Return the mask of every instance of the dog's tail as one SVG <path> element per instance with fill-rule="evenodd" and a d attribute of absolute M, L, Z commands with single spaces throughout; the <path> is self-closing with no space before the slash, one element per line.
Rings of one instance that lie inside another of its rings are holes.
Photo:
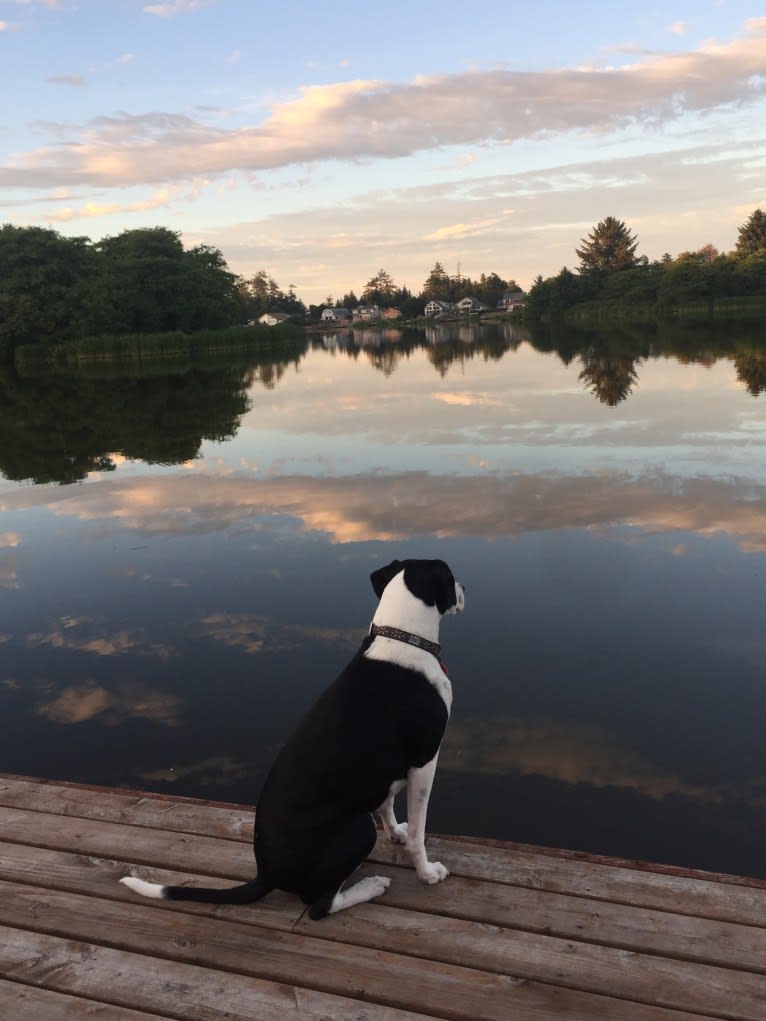
<path fill-rule="evenodd" d="M 242 885 L 226 888 L 217 888 L 170 886 L 147 882 L 136 877 L 128 876 L 121 879 L 120 882 L 139 894 L 150 898 L 180 901 L 191 901 L 218 904 L 243 904 L 255 902 L 268 894 L 274 887 L 258 877 Z"/>

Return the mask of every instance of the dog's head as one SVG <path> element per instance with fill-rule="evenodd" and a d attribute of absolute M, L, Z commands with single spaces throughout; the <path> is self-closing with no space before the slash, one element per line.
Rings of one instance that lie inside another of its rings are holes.
<path fill-rule="evenodd" d="M 403 582 L 410 594 L 428 607 L 435 607 L 441 616 L 462 611 L 465 599 L 463 585 L 456 581 L 452 572 L 443 560 L 425 560 L 409 559 L 404 561 L 394 560 L 388 565 L 373 572 L 370 577 L 376 596 L 381 599 L 386 588 L 393 579 L 403 574 Z"/>

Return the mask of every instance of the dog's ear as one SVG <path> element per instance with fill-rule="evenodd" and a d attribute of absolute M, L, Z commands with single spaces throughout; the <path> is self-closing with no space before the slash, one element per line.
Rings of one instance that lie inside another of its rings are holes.
<path fill-rule="evenodd" d="M 410 592 L 428 606 L 436 606 L 442 616 L 457 604 L 456 592 L 454 575 L 446 563 L 440 560 L 407 561 L 405 572 L 405 583 Z"/>
<path fill-rule="evenodd" d="M 377 598 L 380 599 L 386 587 L 393 577 L 402 569 L 402 563 L 398 560 L 393 560 L 390 564 L 373 572 L 370 576 L 371 583 Z"/>

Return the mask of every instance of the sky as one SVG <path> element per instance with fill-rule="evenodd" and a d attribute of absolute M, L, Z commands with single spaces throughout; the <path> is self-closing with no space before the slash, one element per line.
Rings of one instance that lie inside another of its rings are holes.
<path fill-rule="evenodd" d="M 630 0 L 576 4 L 545 0 L 535 3 L 396 0 L 367 9 L 354 0 L 284 0 L 271 5 L 244 0 L 0 0 L 0 223 L 42 226 L 95 240 L 131 229 L 161 225 L 179 232 L 185 244 L 219 247 L 232 271 L 247 277 L 262 269 L 309 304 L 361 289 L 381 267 L 417 294 L 436 260 L 453 276 L 494 272 L 523 286 L 579 262 L 574 249 L 598 221 L 614 215 L 638 235 L 638 253 L 653 259 L 712 244 L 722 251 L 734 249 L 738 228 L 755 208 L 766 208 L 766 7 L 750 0 Z"/>

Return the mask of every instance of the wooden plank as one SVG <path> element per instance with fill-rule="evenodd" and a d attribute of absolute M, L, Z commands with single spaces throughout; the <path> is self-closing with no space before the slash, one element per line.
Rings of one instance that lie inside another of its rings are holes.
<path fill-rule="evenodd" d="M 453 875 L 486 880 L 536 890 L 580 896 L 663 911 L 679 911 L 700 917 L 763 926 L 766 915 L 766 889 L 739 877 L 707 879 L 666 874 L 627 867 L 559 857 L 518 848 L 487 846 L 434 837 L 428 839 L 430 855 L 448 864 Z M 61 796 L 65 814 L 170 830 L 249 843 L 253 816 L 249 811 L 192 804 L 183 800 L 178 805 L 152 796 L 102 792 L 0 777 L 0 805 L 25 805 L 43 811 L 46 805 L 56 812 L 57 799 Z M 409 866 L 402 851 L 381 837 L 371 856 L 372 861 Z M 238 878 L 250 878 L 251 870 L 220 873 L 201 863 L 190 865 L 194 872 Z M 0 832 L 6 835 L 0 812 Z M 135 858 L 147 865 L 156 862 Z"/>
<path fill-rule="evenodd" d="M 449 882 L 434 888 L 421 885 L 411 870 L 387 869 L 395 874 L 391 888 L 378 904 L 391 908 L 448 916 L 477 923 L 625 949 L 647 952 L 660 956 L 762 972 L 766 971 L 766 930 L 634 908 L 452 877 Z M 125 892 L 117 880 L 126 873 L 124 862 L 0 842 L 0 879 L 113 899 L 124 899 Z M 276 891 L 259 904 L 226 907 L 226 916 L 244 923 L 291 931 L 303 912 L 303 906 L 293 896 Z M 154 868 L 138 870 L 146 880 L 165 883 L 212 881 L 184 873 Z M 163 907 L 216 916 L 222 909 L 212 905 L 166 903 Z M 357 876 L 374 873 L 375 866 L 366 865 Z"/>
<path fill-rule="evenodd" d="M 717 1016 L 763 1021 L 766 998 L 766 977 L 758 975 L 601 946 L 516 931 L 481 923 L 437 916 L 426 916 L 387 907 L 382 904 L 363 904 L 349 912 L 342 912 L 321 922 L 312 922 L 306 915 L 295 930 L 337 939 L 346 943 L 390 949 L 436 961 L 448 962 L 542 982 L 559 984 L 574 989 L 691 1012 L 709 1011 Z"/>
<path fill-rule="evenodd" d="M 523 979 L 511 974 L 493 974 L 460 966 L 431 962 L 426 966 L 414 957 L 298 935 L 283 933 L 215 918 L 204 918 L 155 908 L 152 902 L 137 905 L 78 896 L 0 882 L 0 924 L 59 937 L 99 943 L 124 951 L 220 970 L 426 1014 L 451 1021 L 537 1021 L 563 1017 L 573 1021 L 699 1021 L 699 1012 L 670 1013 L 666 1010 Z M 720 1016 L 750 1020 L 750 1014 L 740 1013 Z M 759 1002 L 755 1021 L 762 1021 L 762 1001 Z M 747 989 L 737 1002 L 745 1003 Z"/>
<path fill-rule="evenodd" d="M 26 884 L 43 889 L 51 889 L 121 900 L 133 897 L 118 881 L 129 871 L 123 861 L 0 841 L 0 879 Z M 290 931 L 305 909 L 299 899 L 287 893 L 275 891 L 262 901 L 252 905 L 226 907 L 232 916 L 259 926 Z M 196 885 L 227 886 L 230 882 L 168 869 L 142 867 L 130 870 L 150 881 L 177 885 L 193 881 Z M 183 910 L 215 915 L 220 909 L 217 905 L 183 904 Z M 173 902 L 163 902 L 160 906 L 172 908 L 180 906 Z"/>
<path fill-rule="evenodd" d="M 57 817 L 47 813 L 0 807 L 0 833 L 6 841 L 51 848 L 76 850 L 84 854 L 117 858 L 137 864 L 186 869 L 195 874 L 238 880 L 253 878 L 256 872 L 252 849 L 246 844 L 206 836 L 139 827 L 84 818 Z"/>
<path fill-rule="evenodd" d="M 3 1018 L 9 1021 L 160 1021 L 158 1015 L 97 1002 L 34 987 L 21 985 L 0 979 L 0 1004 Z"/>
<path fill-rule="evenodd" d="M 201 967 L 47 935 L 0 927 L 0 972 L 14 975 L 29 988 L 43 988 L 84 997 L 106 999 L 124 1013 L 116 1015 L 125 1021 L 137 1021 L 157 1015 L 136 1014 L 134 1019 L 127 1006 L 185 1021 L 353 1021 L 426 1021 L 423 1015 L 327 994 L 290 985 L 264 981 L 229 972 L 219 974 Z M 59 1021 L 42 1012 L 31 1016 L 27 1021 Z M 63 1015 L 62 1021 L 72 1021 L 84 1015 Z M 5 1013 L 9 1021 L 17 1021 L 14 1015 Z"/>
<path fill-rule="evenodd" d="M 135 792 L 111 790 L 94 791 L 83 787 L 61 785 L 0 775 L 0 806 L 52 813 L 61 816 L 81 817 L 203 835 L 252 843 L 253 811 L 240 807 L 221 807 L 185 799 L 177 801 L 169 798 Z"/>
<path fill-rule="evenodd" d="M 424 888 L 416 908 L 437 913 L 461 912 L 451 899 L 465 873 L 484 874 L 487 881 L 505 883 L 511 887 L 587 898 L 587 912 L 602 914 L 591 902 L 598 901 L 668 913 L 675 913 L 759 927 L 766 921 L 766 894 L 761 889 L 637 872 L 600 865 L 524 855 L 499 848 L 486 848 L 455 842 L 432 840 L 432 852 L 439 853 L 454 875 L 442 886 Z M 126 862 L 174 870 L 180 877 L 219 877 L 230 882 L 251 878 L 254 872 L 249 845 L 204 836 L 148 829 L 81 818 L 55 818 L 42 813 L 0 808 L 0 831 L 6 839 L 112 859 L 122 857 Z M 381 839 L 376 850 L 377 857 L 409 868 L 409 862 L 399 850 Z M 662 919 L 636 919 L 637 923 L 673 930 L 679 926 L 671 914 L 665 927 Z M 632 946 L 619 935 L 605 938 L 604 942 Z M 619 911 L 609 913 L 605 907 L 603 914 L 617 919 L 617 927 L 621 927 Z M 268 899 L 261 906 L 269 912 L 274 902 Z M 562 935 L 577 935 L 562 928 Z M 388 895 L 397 896 L 393 885 Z M 541 926 L 528 924 L 532 931 Z M 626 915 L 625 926 L 632 924 Z"/>
<path fill-rule="evenodd" d="M 429 857 L 443 861 L 454 875 L 557 893 L 564 893 L 617 903 L 752 925 L 763 925 L 766 918 L 766 888 L 680 876 L 561 858 L 503 847 L 489 847 L 436 837 L 427 840 Z M 380 838 L 370 859 L 385 863 L 406 864 L 406 856 L 401 848 Z"/>
<path fill-rule="evenodd" d="M 385 906 L 454 917 L 492 925 L 618 948 L 641 951 L 667 957 L 766 973 L 766 928 L 714 920 L 665 911 L 659 911 L 603 901 L 452 876 L 436 888 L 420 885 L 412 870 L 398 870 L 389 891 L 378 903 Z M 358 873 L 359 877 L 381 870 L 369 862 Z"/>

